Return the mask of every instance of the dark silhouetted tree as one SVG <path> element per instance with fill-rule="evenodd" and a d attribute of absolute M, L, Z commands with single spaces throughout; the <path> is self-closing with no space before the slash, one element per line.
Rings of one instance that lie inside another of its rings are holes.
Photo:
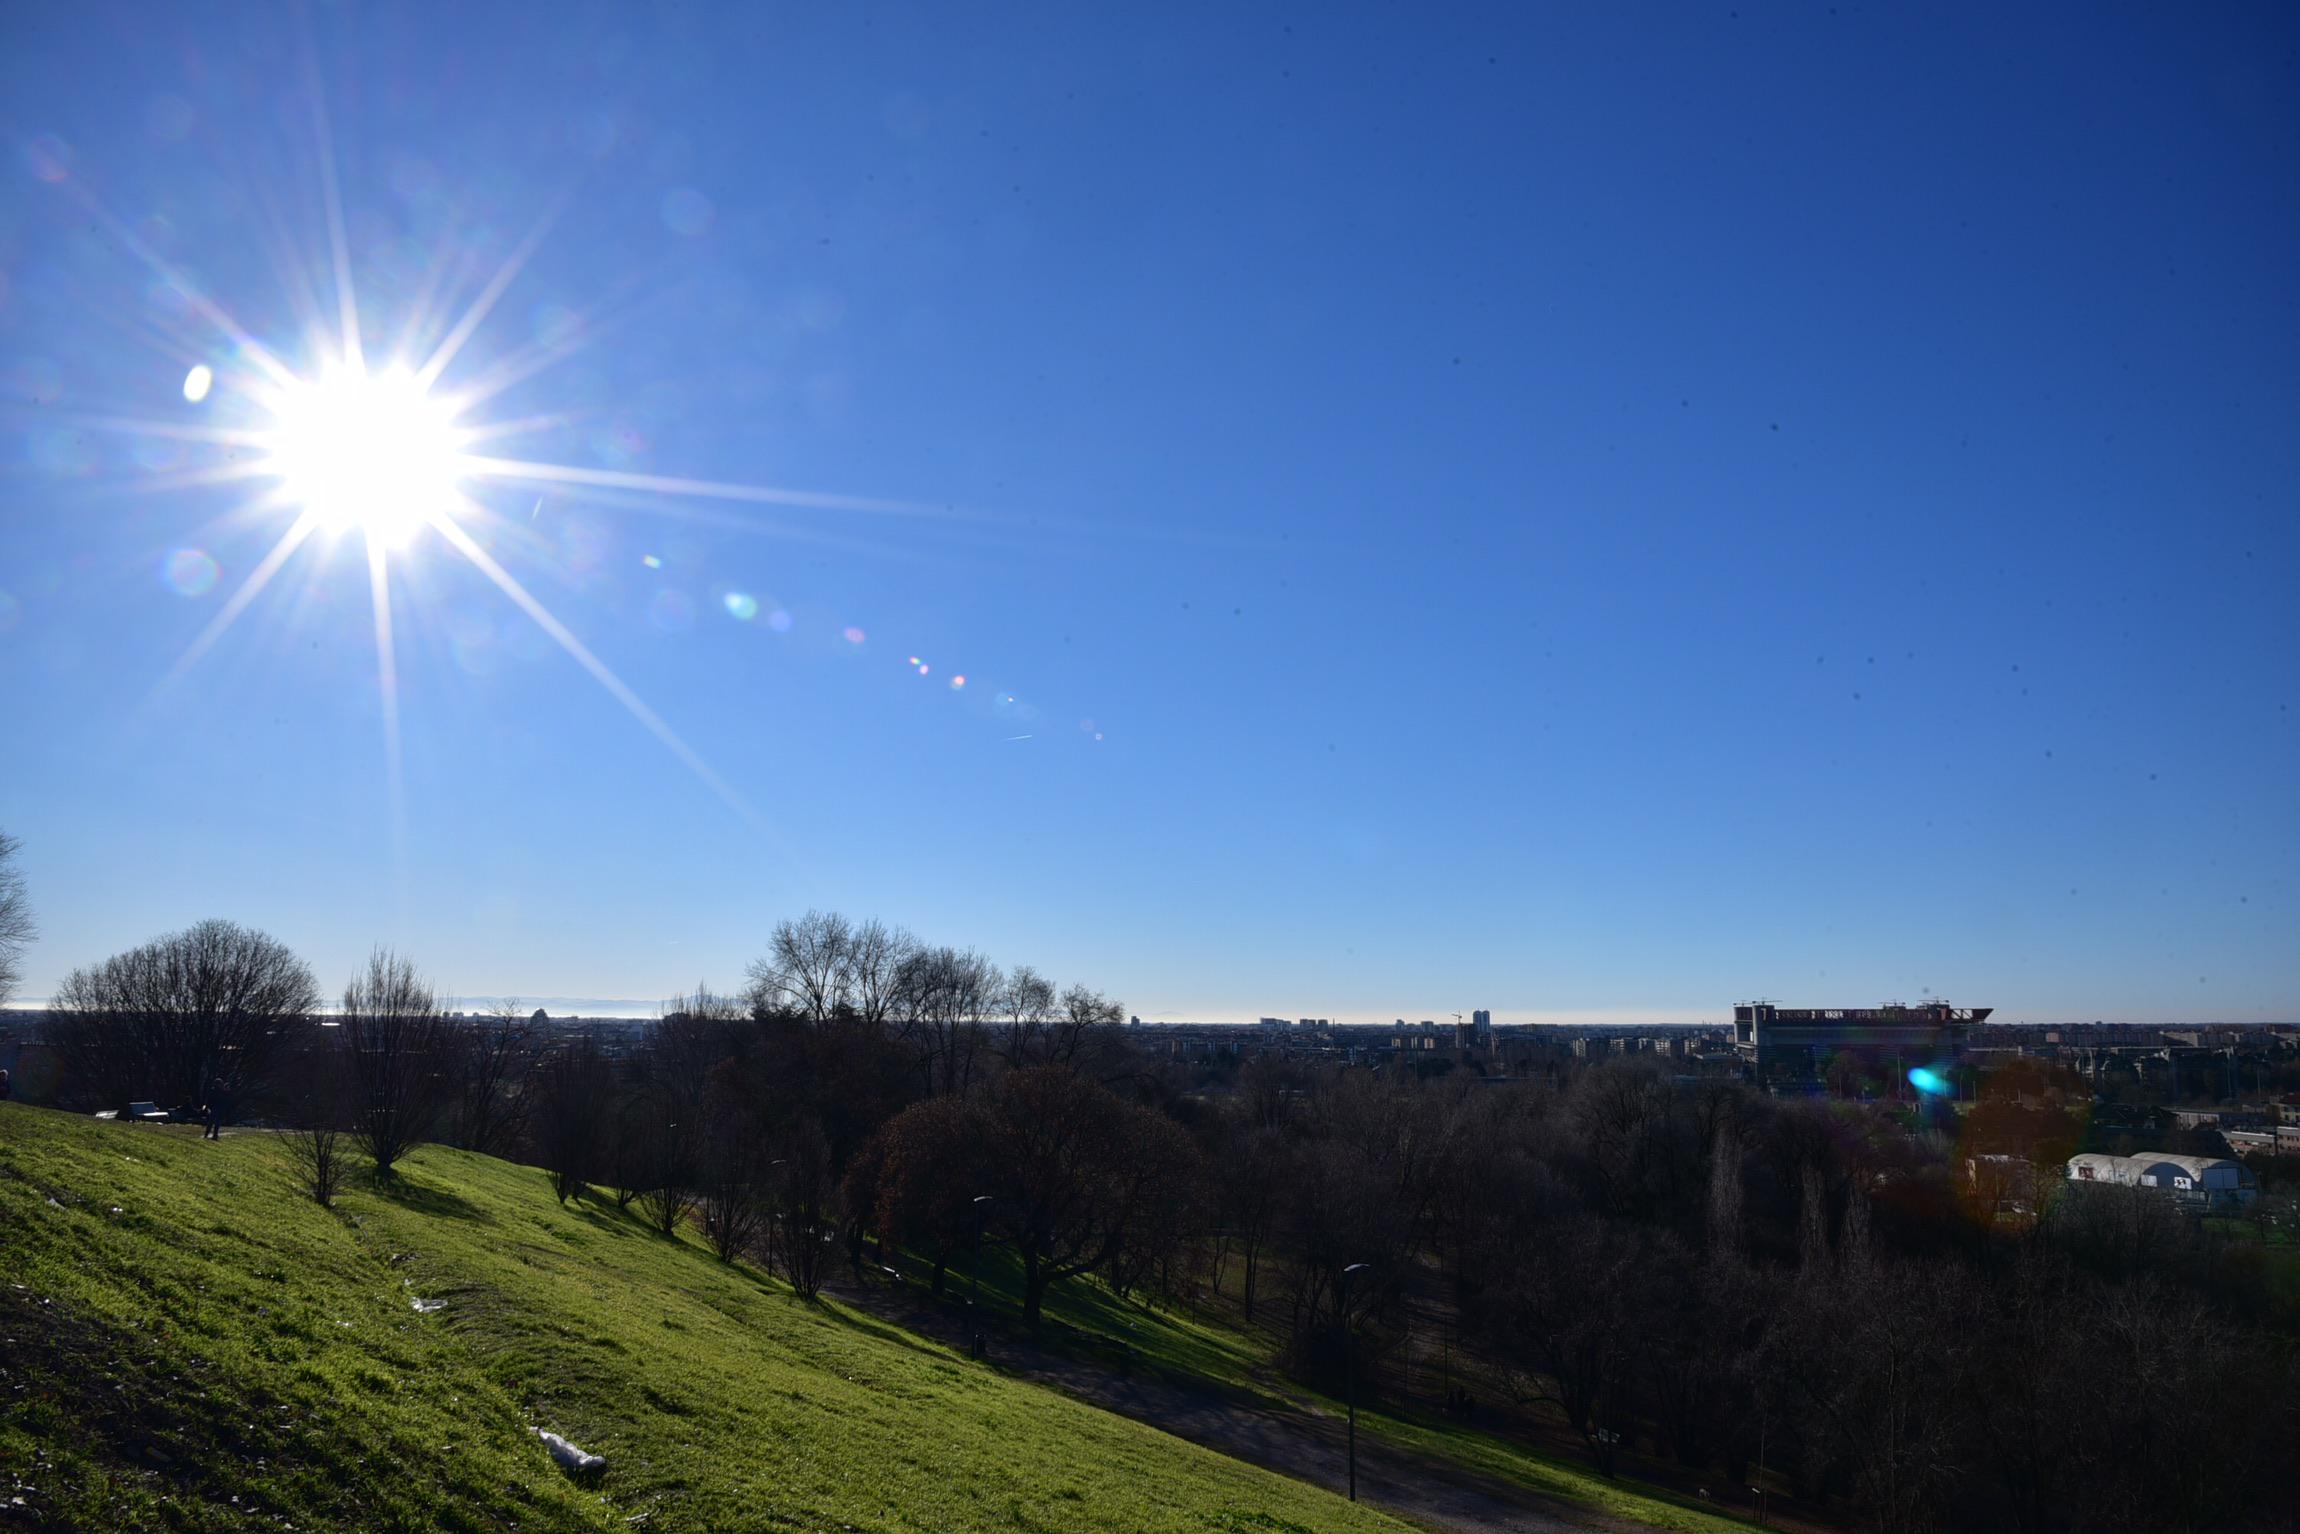
<path fill-rule="evenodd" d="M 348 1170 L 350 1145 L 347 1127 L 349 1116 L 346 1062 L 341 1029 L 315 1027 L 308 1047 L 299 1051 L 285 1069 L 283 1138 L 301 1190 L 323 1207 L 331 1207 Z"/>
<path fill-rule="evenodd" d="M 0 1004 L 4 1004 L 12 997 L 21 981 L 23 953 L 37 934 L 30 907 L 25 879 L 18 862 L 21 846 L 20 839 L 0 830 Z"/>
<path fill-rule="evenodd" d="M 615 1086 L 611 1072 L 594 1037 L 586 1031 L 546 1051 L 535 1072 L 534 1144 L 545 1168 L 551 1172 L 559 1202 L 579 1195 L 591 1180 L 608 1174 L 614 1134 Z"/>
<path fill-rule="evenodd" d="M 452 1057 L 453 1144 L 486 1155 L 504 1155 L 523 1138 L 532 1108 L 535 1026 L 520 1016 L 515 1002 L 506 1001 L 487 1015 L 458 1024 Z"/>
<path fill-rule="evenodd" d="M 356 1140 L 370 1158 L 379 1177 L 392 1177 L 399 1161 L 430 1139 L 452 1089 L 458 1042 L 456 1026 L 443 1013 L 435 991 L 406 957 L 379 947 L 344 990 L 340 1018 L 350 1089 L 352 1126 Z"/>
<path fill-rule="evenodd" d="M 45 1036 L 61 1058 L 71 1098 L 96 1106 L 119 1107 L 136 1098 L 197 1107 L 218 1090 L 251 1094 L 265 1085 L 301 1023 L 317 1008 L 319 994 L 310 969 L 285 946 L 262 932 L 212 919 L 70 974 L 58 988 L 45 1024 Z"/>

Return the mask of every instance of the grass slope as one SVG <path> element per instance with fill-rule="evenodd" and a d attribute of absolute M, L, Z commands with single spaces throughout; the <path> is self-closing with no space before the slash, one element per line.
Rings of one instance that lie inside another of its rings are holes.
<path fill-rule="evenodd" d="M 610 1208 L 556 1206 L 539 1171 L 436 1148 L 419 1153 L 393 1191 L 357 1184 L 332 1213 L 298 1197 L 276 1141 L 252 1132 L 205 1144 L 193 1130 L 119 1126 L 11 1105 L 0 1109 L 0 1528 L 811 1530 L 1375 1531 L 1403 1524 L 987 1369 L 833 1304 L 810 1306 L 750 1269 L 720 1265 L 697 1243 L 664 1241 Z M 580 1485 L 552 1465 L 531 1430 L 540 1425 L 610 1458 L 602 1480 Z"/>

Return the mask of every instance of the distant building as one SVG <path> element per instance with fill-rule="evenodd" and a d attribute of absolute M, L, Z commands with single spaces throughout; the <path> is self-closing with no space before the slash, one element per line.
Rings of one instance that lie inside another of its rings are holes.
<path fill-rule="evenodd" d="M 1991 1008 L 1956 1008 L 1943 1001 L 1915 1004 L 1890 1003 L 1874 1008 L 1793 1009 L 1762 1002 L 1736 1004 L 1734 1011 L 1734 1047 L 1752 1080 L 1776 1083 L 1814 1083 L 1840 1059 L 1850 1057 L 1869 1077 L 1889 1076 L 1896 1084 L 1910 1069 L 1921 1068 L 1943 1073 L 1963 1055 L 1969 1031 L 1990 1016 Z"/>
<path fill-rule="evenodd" d="M 2279 1124 L 2271 1128 L 2235 1129 L 2223 1131 L 2231 1147 L 2240 1156 L 2258 1154 L 2300 1156 L 2300 1125 Z"/>
<path fill-rule="evenodd" d="M 2152 1153 L 2125 1156 L 2086 1153 L 2070 1158 L 2067 1164 L 2068 1181 L 2156 1189 L 2183 1205 L 2199 1209 L 2241 1208 L 2252 1204 L 2260 1196 L 2256 1177 L 2239 1162 L 2231 1159 Z"/>

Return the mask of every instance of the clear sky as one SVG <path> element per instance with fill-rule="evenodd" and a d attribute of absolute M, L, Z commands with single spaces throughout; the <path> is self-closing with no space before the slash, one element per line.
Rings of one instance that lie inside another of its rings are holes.
<path fill-rule="evenodd" d="M 644 1000 L 738 977 L 777 916 L 834 907 L 1108 988 L 1143 1017 L 1717 1018 L 1738 997 L 1845 1006 L 1931 992 L 2019 1019 L 2300 1017 L 2300 24 L 2290 6 L 1657 7 L 429 5 L 10 7 L 0 34 L 0 825 L 18 834 L 41 928 L 23 1000 L 77 965 L 212 914 L 271 930 L 338 986 L 373 942 L 395 942 L 456 992 Z M 358 527 L 312 534 L 188 669 L 179 665 L 300 512 L 264 467 L 261 353 L 304 375 L 338 347 L 329 173 L 368 362 L 421 361 L 537 229 L 532 251 L 438 378 L 439 398 L 493 386 L 461 419 L 516 427 L 469 451 L 576 469 L 873 498 L 864 510 L 484 476 L 454 521 L 724 784 L 719 793 L 435 529 L 388 553 L 403 808 L 396 810 L 367 557 Z"/>

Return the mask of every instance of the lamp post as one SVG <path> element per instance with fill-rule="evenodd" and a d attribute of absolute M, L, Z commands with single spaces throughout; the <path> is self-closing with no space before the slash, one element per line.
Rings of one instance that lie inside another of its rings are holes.
<path fill-rule="evenodd" d="M 979 1307 L 979 1265 L 984 1226 L 988 1206 L 993 1200 L 992 1196 L 981 1195 L 972 1200 L 975 1218 L 974 1237 L 970 1257 L 970 1293 L 968 1303 L 970 1343 L 970 1357 L 980 1359 L 984 1352 Z"/>
<path fill-rule="evenodd" d="M 767 1247 L 768 1265 L 771 1273 L 775 1265 L 778 1229 L 782 1215 L 780 1189 L 781 1179 L 773 1175 L 787 1164 L 788 1158 L 775 1158 L 768 1163 L 767 1169 L 774 1187 L 767 1223 Z"/>
<path fill-rule="evenodd" d="M 1354 1337 L 1350 1320 L 1350 1299 L 1355 1276 L 1369 1269 L 1370 1264 L 1360 1262 L 1346 1266 L 1341 1272 L 1341 1317 L 1344 1336 L 1346 1389 L 1348 1424 L 1347 1435 L 1348 1495 L 1353 1504 L 1356 1499 L 1355 1447 Z"/>

